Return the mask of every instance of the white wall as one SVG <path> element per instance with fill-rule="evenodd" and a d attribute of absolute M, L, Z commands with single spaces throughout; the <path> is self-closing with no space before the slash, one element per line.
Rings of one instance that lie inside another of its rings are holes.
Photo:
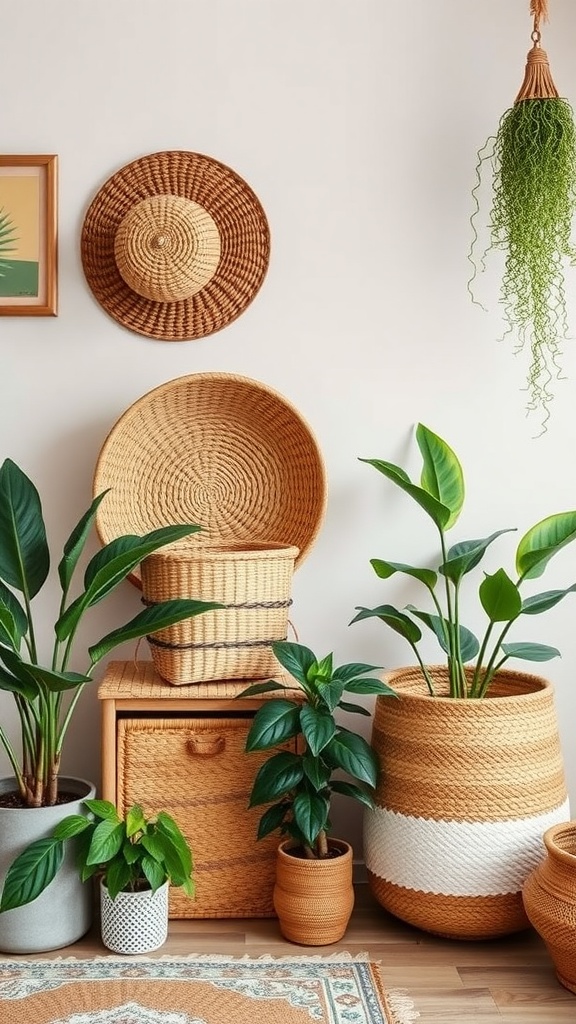
<path fill-rule="evenodd" d="M 0 318 L 0 429 L 2 457 L 11 456 L 35 481 L 42 495 L 56 558 L 72 525 L 90 501 L 93 467 L 107 431 L 131 402 L 167 379 L 199 371 L 222 370 L 251 376 L 275 387 L 300 409 L 315 431 L 325 456 L 330 487 L 328 512 L 322 535 L 295 579 L 293 617 L 301 639 L 322 654 L 333 649 L 339 660 L 365 660 L 391 667 L 411 660 L 410 652 L 375 622 L 347 627 L 356 605 L 408 600 L 412 594 L 372 577 L 369 557 L 431 561 L 436 547 L 433 526 L 357 457 L 381 457 L 415 468 L 413 426 L 420 419 L 449 440 L 460 455 L 467 475 L 468 500 L 458 537 L 482 536 L 507 525 L 523 530 L 548 513 L 576 507 L 575 439 L 576 356 L 569 341 L 548 433 L 535 441 L 538 424 L 524 418 L 526 358 L 497 340 L 500 318 L 472 306 L 467 294 L 470 200 L 477 150 L 517 94 L 530 41 L 529 0 L 436 0 L 118 0 L 90 4 L 69 0 L 31 0 L 2 5 L 2 147 L 5 153 L 58 153 L 60 164 L 60 312 L 57 318 Z M 255 302 L 233 325 L 204 340 L 174 344 L 146 340 L 121 328 L 94 301 L 83 277 L 78 251 L 82 218 L 93 195 L 110 174 L 140 155 L 171 148 L 203 152 L 233 167 L 257 191 L 270 221 L 273 249 L 269 273 Z M 573 597 L 531 626 L 527 637 L 559 646 L 564 657 L 545 667 L 555 682 L 572 797 L 576 800 L 575 712 L 576 608 Z M 561 94 L 576 99 L 576 11 L 572 0 L 555 0 L 544 40 Z M 99 770 L 97 687 L 85 695 L 67 760 L 67 769 L 97 778 Z M 139 607 L 136 591 L 127 583 L 119 597 L 95 612 L 91 639 Z M 550 567 L 549 587 L 576 582 L 576 545 Z M 359 847 L 359 811 L 336 806 L 337 820 Z M 499 283 L 495 272 L 485 285 L 494 311 Z M 499 550 L 509 566 L 514 543 L 504 537 Z M 10 700 L 0 697 L 2 720 L 11 715 Z M 46 643 L 53 614 L 46 599 Z M 572 306 L 576 272 L 568 280 Z M 475 627 L 475 605 L 467 620 Z"/>

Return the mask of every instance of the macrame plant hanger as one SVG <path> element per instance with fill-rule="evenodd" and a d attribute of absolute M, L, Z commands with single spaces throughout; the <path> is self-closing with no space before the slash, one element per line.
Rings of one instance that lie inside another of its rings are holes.
<path fill-rule="evenodd" d="M 527 56 L 524 79 L 513 105 L 501 118 L 496 135 L 490 137 L 478 153 L 477 180 L 472 192 L 475 208 L 471 218 L 474 238 L 468 255 L 474 271 L 467 287 L 476 303 L 474 287 L 476 276 L 486 268 L 485 258 L 492 249 L 505 253 L 500 293 L 505 325 L 504 337 L 514 334 L 516 354 L 528 348 L 530 353 L 526 384 L 528 413 L 539 412 L 542 432 L 546 430 L 553 393 L 553 381 L 562 377 L 560 362 L 562 344 L 568 334 L 564 273 L 565 265 L 576 263 L 576 252 L 571 239 L 576 203 L 576 132 L 572 107 L 559 94 L 551 74 L 547 53 L 541 46 L 541 24 L 548 19 L 548 0 L 530 0 L 530 13 L 533 19 L 532 46 Z M 489 240 L 482 253 L 477 227 L 483 171 L 492 172 L 490 216 L 488 222 Z"/>

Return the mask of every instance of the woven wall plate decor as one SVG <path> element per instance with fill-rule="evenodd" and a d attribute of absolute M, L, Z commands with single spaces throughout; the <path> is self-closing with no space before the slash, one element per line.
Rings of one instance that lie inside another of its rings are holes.
<path fill-rule="evenodd" d="M 86 279 L 95 298 L 109 315 L 131 331 L 159 340 L 172 341 L 199 339 L 222 329 L 242 314 L 259 290 L 269 265 L 270 235 L 266 215 L 255 193 L 235 171 L 211 157 L 189 151 L 163 151 L 144 156 L 122 167 L 103 184 L 91 202 L 84 219 L 81 236 L 81 258 Z"/>
<path fill-rule="evenodd" d="M 109 432 L 98 457 L 94 478 L 94 495 L 110 489 L 97 511 L 96 528 L 103 544 L 123 534 L 141 534 L 171 523 L 198 523 L 203 529 L 189 538 L 191 546 L 254 543 L 295 545 L 299 550 L 295 565 L 299 565 L 310 550 L 322 525 L 326 506 L 326 480 L 323 459 L 316 440 L 304 418 L 281 394 L 255 379 L 220 372 L 191 374 L 168 381 L 146 394 L 126 410 Z"/>

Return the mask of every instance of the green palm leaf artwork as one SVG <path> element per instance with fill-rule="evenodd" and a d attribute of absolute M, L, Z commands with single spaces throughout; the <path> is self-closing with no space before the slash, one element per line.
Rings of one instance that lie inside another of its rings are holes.
<path fill-rule="evenodd" d="M 18 237 L 15 233 L 16 229 L 7 211 L 2 207 L 0 207 L 0 277 L 5 277 L 7 271 L 12 270 L 12 263 L 5 258 L 7 254 L 14 251 L 15 247 L 13 243 L 17 241 Z"/>

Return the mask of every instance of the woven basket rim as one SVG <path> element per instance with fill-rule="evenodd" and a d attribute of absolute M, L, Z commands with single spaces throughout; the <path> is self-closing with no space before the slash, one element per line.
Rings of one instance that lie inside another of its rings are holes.
<path fill-rule="evenodd" d="M 569 836 L 572 842 L 572 846 L 576 851 L 576 820 L 572 820 L 565 822 L 557 823 L 551 826 L 544 834 L 544 842 L 547 849 L 554 857 L 571 866 L 572 870 L 576 869 L 576 853 L 572 853 L 562 847 L 562 839 Z"/>
<path fill-rule="evenodd" d="M 402 701 L 427 702 L 432 701 L 435 706 L 465 706 L 477 709 L 493 706 L 496 701 L 500 706 L 520 700 L 527 701 L 540 701 L 543 693 L 554 693 L 554 686 L 547 677 L 518 670 L 504 668 L 499 670 L 497 675 L 501 680 L 512 679 L 520 683 L 526 680 L 527 690 L 517 690 L 509 694 L 489 694 L 479 699 L 452 697 L 446 695 L 434 696 L 429 693 L 419 666 L 409 665 L 385 671 L 385 682 L 398 692 Z M 433 678 L 447 678 L 448 672 L 446 665 L 426 665 Z M 420 689 L 402 690 L 402 679 L 409 674 L 416 677 L 412 685 Z"/>
<path fill-rule="evenodd" d="M 296 559 L 299 553 L 299 548 L 293 545 L 270 542 L 236 542 L 200 546 L 196 549 L 190 545 L 186 546 L 179 544 L 169 545 L 146 557 L 159 561 L 208 561 L 212 560 L 225 561 L 241 561 L 256 558 L 292 558 Z"/>
<path fill-rule="evenodd" d="M 205 532 L 192 535 L 190 543 L 211 545 L 223 543 L 271 543 L 298 547 L 295 568 L 302 564 L 318 536 L 326 514 L 327 500 L 326 470 L 319 444 L 307 420 L 284 395 L 261 381 L 233 373 L 214 371 L 181 376 L 167 381 L 138 398 L 119 417 L 106 436 L 97 459 L 93 479 L 93 496 L 111 488 L 114 505 L 113 515 L 106 498 L 97 509 L 95 528 L 103 545 L 123 534 L 140 534 L 171 523 L 203 523 L 199 511 L 192 517 L 194 470 L 200 480 L 205 472 L 208 445 L 241 445 L 242 459 L 235 462 L 224 483 L 227 487 L 233 475 L 231 498 L 249 503 L 244 513 L 260 526 L 247 536 L 244 525 L 241 532 L 236 522 L 223 518 Z M 213 493 L 205 489 L 201 501 L 204 516 L 217 515 L 222 491 L 215 485 Z M 182 435 L 194 429 L 202 430 L 203 448 L 182 453 Z M 160 456 L 150 457 L 168 446 L 171 464 L 158 468 Z M 254 422 L 253 410 L 259 404 L 266 408 L 265 422 Z M 134 573 L 129 579 L 139 586 L 139 573 Z"/>

